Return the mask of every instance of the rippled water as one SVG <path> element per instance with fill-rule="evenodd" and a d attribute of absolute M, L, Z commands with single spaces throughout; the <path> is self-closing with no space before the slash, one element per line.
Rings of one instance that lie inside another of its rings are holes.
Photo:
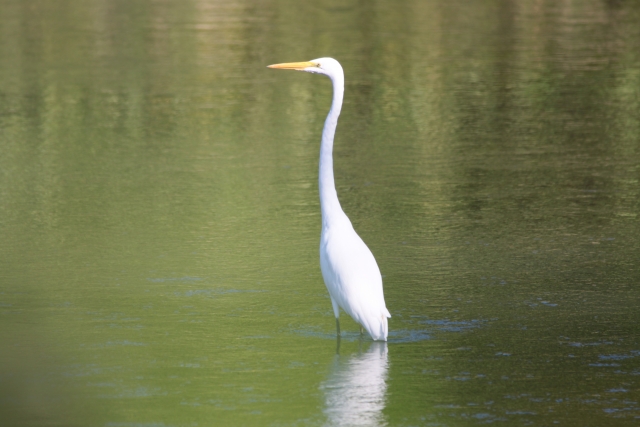
<path fill-rule="evenodd" d="M 483 424 L 596 426 L 637 424 L 640 417 L 639 271 L 640 127 L 640 5 L 630 1 L 421 1 L 387 2 L 30 1 L 0 0 L 0 416 L 3 425 L 153 426 L 240 425 L 451 426 Z M 336 341 L 333 314 L 317 263 L 320 218 L 316 184 L 319 138 L 331 95 L 329 81 L 319 76 L 265 69 L 270 63 L 307 60 L 323 56 L 335 56 L 346 69 L 346 95 L 335 146 L 335 175 L 342 206 L 378 260 L 384 279 L 387 305 L 392 314 L 388 344 L 361 338 L 356 323 L 342 316 L 343 339 Z"/>

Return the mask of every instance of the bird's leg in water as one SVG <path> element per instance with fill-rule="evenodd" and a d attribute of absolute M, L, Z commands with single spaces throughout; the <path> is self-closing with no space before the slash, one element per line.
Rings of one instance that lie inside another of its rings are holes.
<path fill-rule="evenodd" d="M 336 318 L 336 327 L 337 335 L 339 338 L 341 334 L 340 331 L 340 327 L 339 320 L 340 319 Z"/>

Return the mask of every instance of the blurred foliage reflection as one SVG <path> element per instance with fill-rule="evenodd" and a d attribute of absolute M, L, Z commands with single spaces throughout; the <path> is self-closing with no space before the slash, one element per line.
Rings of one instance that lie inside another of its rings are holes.
<path fill-rule="evenodd" d="M 88 1 L 0 0 L 0 417 L 5 425 L 191 426 L 198 425 L 464 425 L 503 421 L 511 425 L 634 425 L 640 416 L 639 272 L 640 141 L 640 2 L 617 0 L 370 1 Z M 263 68 L 269 63 L 306 60 L 323 56 L 339 58 L 346 71 L 346 96 L 335 147 L 336 182 L 343 207 L 376 256 L 383 272 L 392 332 L 388 346 L 359 339 L 356 325 L 343 320 L 346 331 L 336 355 L 333 314 L 318 268 L 319 207 L 316 184 L 319 137 L 331 94 L 327 79 L 300 73 L 277 73 Z"/>

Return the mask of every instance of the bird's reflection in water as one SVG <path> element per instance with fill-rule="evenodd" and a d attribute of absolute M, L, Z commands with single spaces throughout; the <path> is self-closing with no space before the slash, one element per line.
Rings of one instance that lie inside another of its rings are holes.
<path fill-rule="evenodd" d="M 388 366 L 386 342 L 372 342 L 366 352 L 362 352 L 349 356 L 339 356 L 340 342 L 338 338 L 336 356 L 328 379 L 322 383 L 320 387 L 325 396 L 325 413 L 328 419 L 326 425 L 331 426 L 377 426 L 386 425 L 382 412 L 385 406 L 386 392 L 386 381 Z M 361 343 L 364 349 L 367 343 Z"/>

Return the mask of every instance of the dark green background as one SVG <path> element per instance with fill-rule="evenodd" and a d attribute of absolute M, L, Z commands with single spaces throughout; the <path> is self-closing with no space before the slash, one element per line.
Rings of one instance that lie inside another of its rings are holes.
<path fill-rule="evenodd" d="M 376 426 L 554 425 L 575 426 L 636 425 L 640 416 L 639 246 L 640 170 L 640 2 L 619 0 L 359 1 L 0 1 L 0 417 L 3 425 L 128 427 L 365 425 Z M 359 338 L 357 325 L 345 317 L 338 356 L 331 305 L 318 268 L 319 215 L 317 168 L 320 134 L 332 91 L 326 77 L 265 69 L 271 63 L 308 60 L 326 55 L 342 61 L 346 75 L 345 103 L 335 142 L 335 175 L 342 206 L 374 253 L 383 272 L 391 333 L 387 347 Z"/>

